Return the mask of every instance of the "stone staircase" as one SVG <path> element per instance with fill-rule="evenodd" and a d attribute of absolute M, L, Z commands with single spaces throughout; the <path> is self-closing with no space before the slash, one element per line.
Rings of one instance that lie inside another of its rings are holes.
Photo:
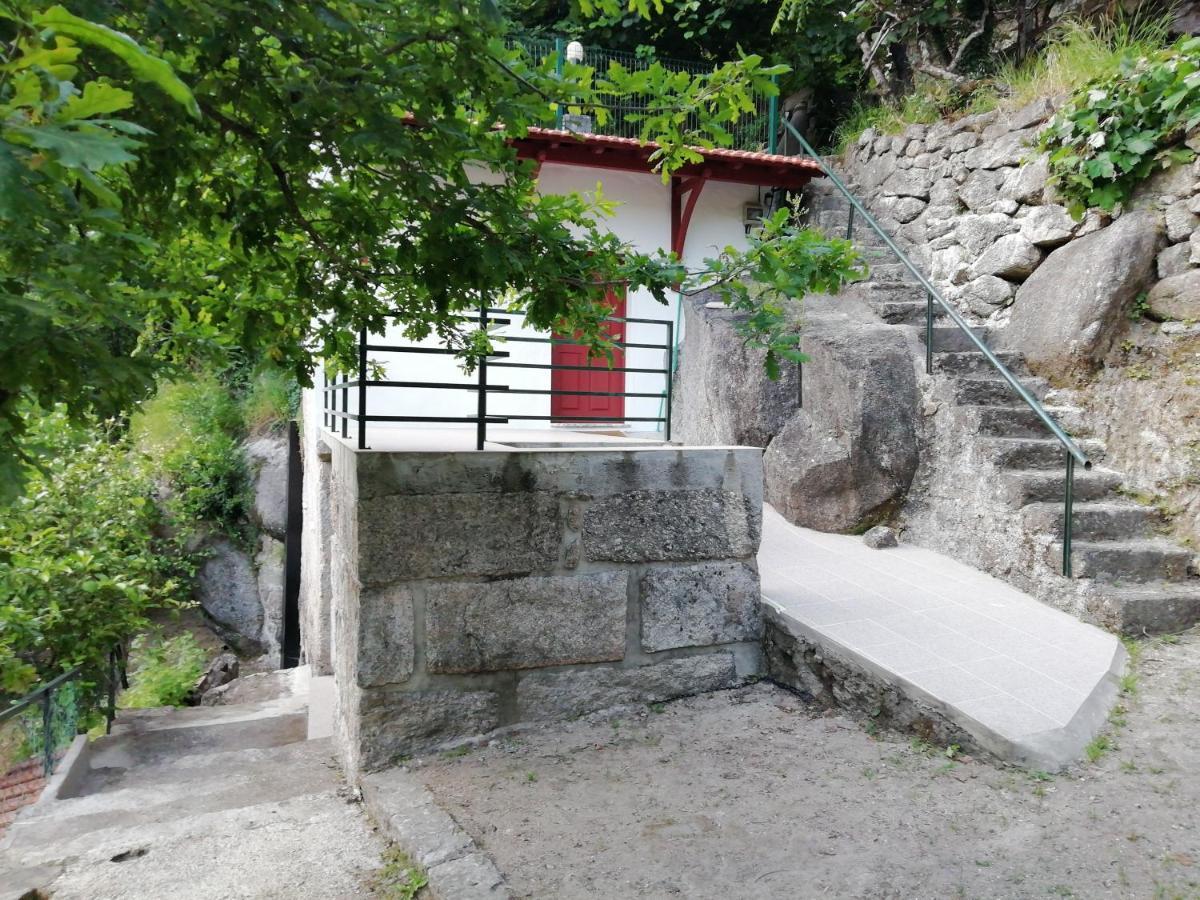
<path fill-rule="evenodd" d="M 1200 621 L 1200 579 L 1194 552 L 1163 537 L 1160 513 L 1123 495 L 1121 473 L 1103 465 L 1105 447 L 1098 440 L 1080 439 L 1078 443 L 1094 464 L 1092 469 L 1075 468 L 1072 556 L 1073 578 L 1084 582 L 1085 608 L 1108 628 L 1132 635 L 1184 629 Z M 933 334 L 935 381 L 942 381 L 970 437 L 994 466 L 999 497 L 1012 513 L 1010 522 L 1030 537 L 1051 535 L 1038 560 L 1042 582 L 1061 577 L 1064 504 L 1065 450 L 971 341 L 937 306 Z M 924 353 L 926 304 L 925 290 L 870 227 L 859 222 L 852 239 L 870 266 L 870 278 L 849 288 L 847 293 L 864 301 L 884 322 L 915 331 L 914 347 Z M 1054 406 L 1055 395 L 1047 381 L 1031 375 L 1021 354 L 1001 351 L 997 355 L 1059 422 L 1070 423 L 1079 410 Z M 844 234 L 848 205 L 829 185 L 819 201 L 814 220 L 830 234 Z M 975 330 L 989 344 L 987 329 Z"/>
<path fill-rule="evenodd" d="M 379 863 L 383 847 L 337 770 L 330 738 L 308 739 L 307 695 L 289 695 L 226 706 L 123 711 L 110 734 L 92 741 L 70 776 L 71 786 L 23 811 L 0 843 L 0 900 L 32 897 L 97 898 L 324 897 L 367 896 L 364 880 Z"/>

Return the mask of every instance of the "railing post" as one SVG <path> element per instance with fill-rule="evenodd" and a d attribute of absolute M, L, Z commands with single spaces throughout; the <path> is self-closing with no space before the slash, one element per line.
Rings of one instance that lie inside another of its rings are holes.
<path fill-rule="evenodd" d="M 117 660 L 116 649 L 110 649 L 108 673 L 106 719 L 106 734 L 111 733 L 112 722 L 115 717 L 117 686 Z"/>
<path fill-rule="evenodd" d="M 323 386 L 322 395 L 323 417 L 323 425 L 327 430 L 330 426 L 329 403 L 329 393 L 328 389 L 329 383 L 328 371 L 324 362 L 322 362 L 322 376 Z"/>
<path fill-rule="evenodd" d="M 1068 578 L 1072 577 L 1073 486 L 1075 460 L 1069 448 L 1066 452 L 1065 499 L 1063 545 L 1063 575 Z"/>
<path fill-rule="evenodd" d="M 561 37 L 555 38 L 556 72 L 561 86 L 562 77 L 564 73 L 565 55 L 565 40 Z M 564 111 L 561 103 L 555 103 L 556 129 L 562 130 L 563 125 Z"/>
<path fill-rule="evenodd" d="M 855 216 L 855 208 L 852 204 L 849 208 L 848 218 L 846 232 L 846 240 L 851 240 L 852 238 Z"/>
<path fill-rule="evenodd" d="M 768 152 L 773 155 L 778 151 L 778 124 L 779 108 L 778 85 L 778 75 L 772 75 L 771 80 L 776 87 L 776 93 L 768 99 Z"/>
<path fill-rule="evenodd" d="M 43 767 L 44 775 L 47 779 L 52 774 L 53 764 L 52 723 L 52 704 L 54 689 L 50 688 L 44 692 L 42 700 L 43 752 Z"/>
<path fill-rule="evenodd" d="M 926 295 L 926 317 L 925 330 L 926 342 L 926 375 L 932 375 L 933 371 L 933 293 L 927 290 Z"/>
<path fill-rule="evenodd" d="M 480 358 L 477 366 L 478 388 L 477 421 L 477 450 L 482 451 L 486 440 L 487 392 L 487 356 Z M 481 303 L 479 310 L 479 319 L 480 327 L 486 334 L 487 328 L 487 303 Z"/>
<path fill-rule="evenodd" d="M 366 449 L 366 430 L 367 426 L 366 413 L 367 381 L 367 330 L 364 326 L 360 331 L 358 350 L 358 449 L 362 450 Z"/>
<path fill-rule="evenodd" d="M 672 417 L 673 377 L 675 358 L 674 326 L 672 322 L 666 321 L 668 353 L 666 381 L 666 395 L 664 433 L 664 440 L 669 443 L 671 439 Z"/>
<path fill-rule="evenodd" d="M 341 436 L 345 439 L 348 435 L 349 412 L 348 399 L 348 385 L 349 379 L 348 372 L 343 373 L 342 388 L 342 410 L 343 414 L 341 423 L 342 425 L 342 432 Z"/>

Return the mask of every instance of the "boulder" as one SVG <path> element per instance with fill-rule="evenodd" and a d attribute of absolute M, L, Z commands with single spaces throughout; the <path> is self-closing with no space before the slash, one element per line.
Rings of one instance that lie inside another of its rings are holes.
<path fill-rule="evenodd" d="M 884 196 L 914 197 L 927 202 L 929 198 L 930 178 L 928 170 L 910 169 L 895 170 L 882 184 L 881 191 Z"/>
<path fill-rule="evenodd" d="M 1017 292 L 1009 326 L 999 334 L 1004 348 L 1023 352 L 1034 372 L 1051 378 L 1066 377 L 1090 370 L 1107 350 L 1129 304 L 1152 281 L 1156 257 L 1164 236 L 1157 215 L 1147 210 L 1128 213 L 1103 230 L 1078 239 L 1054 251 Z"/>
<path fill-rule="evenodd" d="M 986 141 L 966 154 L 964 162 L 969 168 L 990 170 L 1010 166 L 1020 165 L 1026 156 L 1031 152 L 1029 146 L 1034 136 L 1033 130 L 1010 132 L 993 141 Z"/>
<path fill-rule="evenodd" d="M 837 320 L 813 319 L 806 330 L 803 348 L 811 360 L 804 365 L 805 407 L 794 412 L 785 429 L 772 440 L 764 456 L 765 496 L 781 514 L 798 525 L 833 532 L 859 531 L 889 517 L 902 503 L 918 465 L 919 394 L 911 354 L 902 329 Z"/>
<path fill-rule="evenodd" d="M 1056 247 L 1070 240 L 1076 224 L 1064 206 L 1054 204 L 1030 207 L 1026 216 L 1020 219 L 1020 233 L 1035 246 L 1046 248 Z"/>
<path fill-rule="evenodd" d="M 288 440 L 286 435 L 271 435 L 257 438 L 246 443 L 243 450 L 254 479 L 254 522 L 263 530 L 280 539 L 285 538 L 287 521 L 288 470 Z"/>
<path fill-rule="evenodd" d="M 1001 237 L 977 259 L 973 267 L 973 273 L 976 277 L 992 275 L 1011 280 L 1023 280 L 1032 274 L 1042 260 L 1044 254 L 1026 238 L 1020 234 L 1011 234 Z"/>
<path fill-rule="evenodd" d="M 971 173 L 959 188 L 958 196 L 962 203 L 975 213 L 989 208 L 996 201 L 999 182 L 999 176 L 994 171 L 980 170 Z"/>
<path fill-rule="evenodd" d="M 747 348 L 735 329 L 739 316 L 725 308 L 709 309 L 706 304 L 714 300 L 716 295 L 703 293 L 683 300 L 686 339 L 675 383 L 672 438 L 693 445 L 737 445 L 763 447 L 783 428 L 799 403 L 799 386 L 797 366 L 783 364 L 781 377 L 775 381 L 768 380 L 763 364 L 764 351 Z"/>
<path fill-rule="evenodd" d="M 1047 120 L 1054 112 L 1053 104 L 1046 98 L 1040 98 L 1023 107 L 1010 115 L 1008 121 L 1008 126 L 1014 130 L 1023 130 L 1040 124 Z"/>
<path fill-rule="evenodd" d="M 1150 316 L 1160 321 L 1200 321 L 1200 268 L 1165 278 L 1157 283 L 1149 292 L 1147 299 Z"/>
<path fill-rule="evenodd" d="M 210 541 L 207 547 L 207 557 L 198 569 L 193 594 L 206 615 L 225 640 L 245 653 L 257 652 L 261 649 L 259 639 L 263 624 L 263 611 L 254 567 L 248 555 L 226 538 L 218 537 Z"/>

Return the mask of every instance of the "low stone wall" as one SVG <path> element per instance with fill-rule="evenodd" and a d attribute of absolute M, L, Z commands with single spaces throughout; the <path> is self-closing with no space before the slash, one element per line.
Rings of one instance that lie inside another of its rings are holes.
<path fill-rule="evenodd" d="M 760 590 L 755 560 L 761 532 L 761 452 L 748 448 L 530 451 L 453 453 L 357 453 L 336 439 L 325 438 L 330 450 L 327 558 L 331 572 L 333 669 L 336 677 L 336 737 L 349 772 L 375 771 L 407 756 L 515 723 L 568 718 L 618 704 L 651 702 L 734 685 L 760 671 Z"/>

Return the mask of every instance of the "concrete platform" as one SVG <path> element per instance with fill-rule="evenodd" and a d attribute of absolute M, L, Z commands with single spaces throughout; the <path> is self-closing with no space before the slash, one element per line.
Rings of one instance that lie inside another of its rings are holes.
<path fill-rule="evenodd" d="M 758 559 L 768 617 L 800 641 L 833 654 L 867 676 L 895 688 L 925 707 L 936 711 L 1000 759 L 1040 769 L 1056 770 L 1082 756 L 1084 748 L 1104 724 L 1118 694 L 1127 655 L 1116 637 L 1051 608 L 999 580 L 930 550 L 909 546 L 874 551 L 856 537 L 826 534 L 792 526 L 770 507 L 765 507 L 762 544 Z"/>

